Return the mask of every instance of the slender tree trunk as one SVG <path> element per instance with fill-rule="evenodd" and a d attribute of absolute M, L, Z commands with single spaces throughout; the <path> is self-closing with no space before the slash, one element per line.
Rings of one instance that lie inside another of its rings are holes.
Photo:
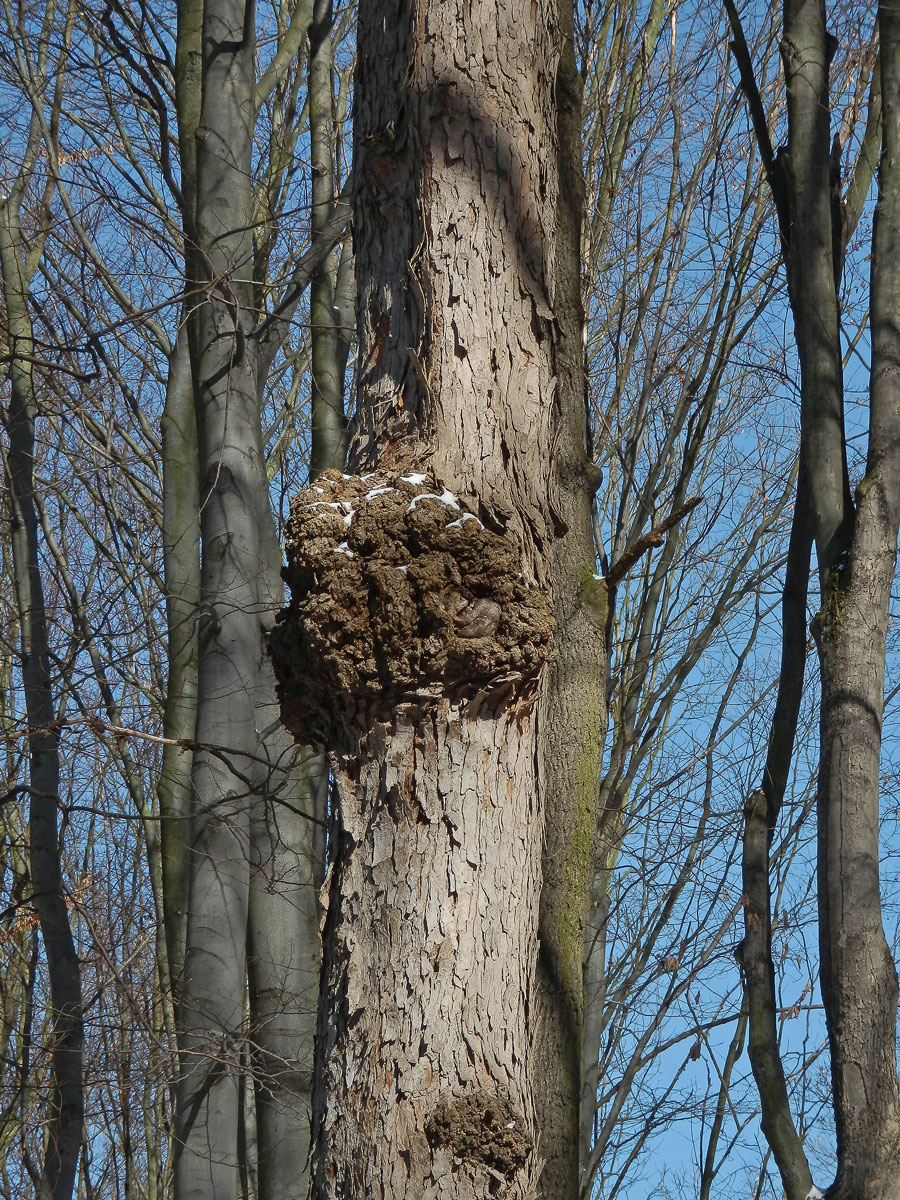
<path fill-rule="evenodd" d="M 38 1176 L 32 1170 L 38 1200 L 69 1200 L 73 1191 L 84 1139 L 83 1008 L 80 963 L 66 903 L 58 828 L 60 772 L 59 731 L 53 697 L 50 636 L 39 554 L 41 539 L 40 508 L 35 486 L 35 424 L 38 414 L 35 380 L 36 347 L 30 309 L 30 286 L 41 260 L 50 223 L 56 180 L 37 165 L 54 154 L 75 10 L 62 13 L 62 26 L 57 28 L 58 9 L 51 3 L 46 6 L 34 61 L 29 65 L 32 111 L 16 175 L 0 203 L 0 271 L 9 355 L 9 400 L 3 423 L 9 444 L 3 458 L 9 498 L 12 555 L 21 651 L 21 676 L 28 726 L 29 778 L 28 865 L 32 903 L 38 917 L 49 982 L 50 1071 L 43 1158 Z M 26 234 L 21 224 L 26 199 L 36 206 Z"/>
<path fill-rule="evenodd" d="M 335 299 L 336 252 L 332 252 L 314 274 L 310 288 L 311 353 L 311 432 L 310 479 L 329 467 L 342 467 L 346 456 L 346 425 L 343 400 L 344 390 L 341 338 Z M 315 0 L 310 31 L 309 66 L 309 104 L 310 112 L 312 228 L 313 243 L 327 225 L 334 202 L 334 169 L 333 156 L 334 122 L 332 91 L 333 58 L 332 47 L 333 14 L 331 0 Z"/>
<path fill-rule="evenodd" d="M 872 253 L 872 370 L 870 436 L 867 472 L 852 501 L 846 464 L 837 291 L 843 233 L 832 209 L 828 70 L 832 51 L 822 3 L 786 3 L 783 51 L 788 89 L 791 241 L 788 274 L 801 364 L 803 433 L 823 606 L 814 624 L 821 671 L 820 759 L 817 795 L 820 970 L 831 1054 L 839 1171 L 831 1193 L 835 1198 L 895 1196 L 900 1190 L 900 1118 L 896 1061 L 897 976 L 883 932 L 879 882 L 878 801 L 886 626 L 896 555 L 898 507 L 898 406 L 897 285 L 892 273 L 898 247 L 900 184 L 897 174 L 897 22 L 884 5 L 879 7 L 884 135 Z"/>
<path fill-rule="evenodd" d="M 900 21 L 894 8 L 880 3 L 883 138 L 872 246 L 871 289 L 872 359 L 869 444 L 865 475 L 857 488 L 853 534 L 845 560 L 823 573 L 823 606 L 814 624 L 822 681 L 818 802 L 821 983 L 831 1050 L 839 1171 L 831 1195 L 840 1200 L 861 1197 L 883 1200 L 900 1194 L 900 1115 L 897 1068 L 897 974 L 883 930 L 879 870 L 879 791 L 886 634 L 900 519 L 900 293 L 896 270 L 900 239 Z"/>
<path fill-rule="evenodd" d="M 813 623 L 821 674 L 820 755 L 817 786 L 820 973 L 831 1058 L 838 1169 L 829 1200 L 886 1200 L 900 1194 L 900 1116 L 896 1059 L 897 975 L 883 931 L 879 877 L 879 769 L 888 604 L 895 571 L 900 498 L 900 351 L 896 262 L 900 241 L 900 102 L 900 23 L 889 5 L 879 5 L 882 147 L 871 258 L 872 358 L 867 472 L 852 496 L 847 463 L 839 320 L 839 287 L 856 183 L 841 197 L 838 159 L 830 141 L 830 64 L 835 44 L 826 26 L 825 0 L 786 0 L 781 48 L 787 92 L 788 140 L 786 155 L 774 157 L 734 5 L 726 3 L 736 36 L 735 45 L 764 163 L 778 208 L 801 371 L 801 446 L 819 574 L 821 608 Z M 772 1062 L 771 1016 L 764 1012 L 772 980 L 756 979 L 754 1072 L 763 1069 L 764 1104 L 777 1127 L 767 1130 L 790 1196 L 799 1196 L 806 1174 L 802 1152 L 783 1121 L 789 1121 L 784 1091 Z M 753 903 L 764 917 L 768 880 L 761 877 L 760 816 L 752 804 L 748 829 Z M 765 969 L 766 946 L 751 945 L 751 968 Z M 860 155 L 859 177 L 868 178 L 869 166 Z"/>
<path fill-rule="evenodd" d="M 197 421 L 187 307 L 182 314 L 182 322 L 170 355 L 165 404 L 161 422 L 163 462 L 163 544 L 166 603 L 168 673 L 163 731 L 172 743 L 193 741 L 196 732 L 198 673 L 198 620 L 200 605 L 200 526 Z M 190 873 L 189 852 L 191 832 L 193 751 L 185 745 L 168 744 L 164 749 L 158 789 L 161 831 L 163 898 L 168 978 L 173 994 L 176 1029 L 181 1029 L 180 990 L 184 961 Z M 177 9 L 175 80 L 182 201 L 182 222 L 185 233 L 185 280 L 196 279 L 194 226 L 197 184 L 197 132 L 202 92 L 202 32 L 203 0 L 182 0 Z"/>
<path fill-rule="evenodd" d="M 554 310 L 559 332 L 556 354 L 558 385 L 555 399 L 558 436 L 555 448 L 553 492 L 557 534 L 551 555 L 557 650 L 550 666 L 541 721 L 545 800 L 536 1009 L 535 1071 L 542 1084 L 535 1094 L 541 1153 L 546 1161 L 540 1178 L 540 1194 L 550 1200 L 578 1200 L 584 1155 L 589 1147 L 582 1139 L 582 1046 L 584 1034 L 584 964 L 586 923 L 596 862 L 603 743 L 607 721 L 606 691 L 608 598 L 604 582 L 598 578 L 592 527 L 592 503 L 600 472 L 594 467 L 587 416 L 580 267 L 583 180 L 581 88 L 574 57 L 571 3 L 560 0 L 560 62 L 557 79 L 560 192 L 556 246 L 556 286 Z"/>
<path fill-rule="evenodd" d="M 305 1200 L 308 1194 L 309 1117 L 317 1001 L 321 961 L 317 891 L 323 880 L 328 766 L 324 754 L 295 749 L 274 705 L 270 663 L 265 661 L 259 727 L 268 731 L 263 744 L 272 767 L 264 803 L 254 807 L 250 921 L 250 969 L 259 1145 L 259 1179 L 261 1200 Z M 347 449 L 342 389 L 347 350 L 336 305 L 335 282 L 337 255 L 332 251 L 312 275 L 310 296 L 312 373 L 310 475 L 343 467 Z M 328 233 L 334 200 L 332 68 L 332 13 L 330 0 L 318 0 L 313 9 L 309 53 L 309 98 L 312 181 L 312 247 Z M 261 541 L 274 532 L 267 497 L 261 511 Z M 281 608 L 283 587 L 278 572 L 270 578 L 272 605 Z M 273 543 L 271 562 L 280 562 L 280 548 Z"/>
<path fill-rule="evenodd" d="M 38 1200 L 68 1200 L 72 1194 L 83 1140 L 84 1101 L 83 1078 L 83 1012 L 80 965 L 70 923 L 61 868 L 58 829 L 60 772 L 59 735 L 53 698 L 49 634 L 39 558 L 40 528 L 35 496 L 35 422 L 37 415 L 34 375 L 35 345 L 28 303 L 29 282 L 37 265 L 35 247 L 41 237 L 31 239 L 30 263 L 26 263 L 19 208 L 28 182 L 25 172 L 0 205 L 0 268 L 9 352 L 9 401 L 4 423 L 8 441 L 5 462 L 11 517 L 11 541 L 20 634 L 22 680 L 28 725 L 29 775 L 29 867 L 32 903 L 38 916 L 50 986 L 48 1009 L 51 1051 L 44 1157 L 36 1187 Z"/>
<path fill-rule="evenodd" d="M 619 822 L 618 814 L 611 814 L 607 822 L 601 822 L 601 835 L 606 834 L 598 849 L 590 902 L 585 927 L 584 960 L 584 1011 L 581 1061 L 580 1143 L 582 1156 L 586 1159 L 594 1142 L 596 1127 L 597 1096 L 600 1072 L 600 1062 L 605 1026 L 606 973 L 608 924 L 611 880 L 619 845 L 616 835 Z"/>
<path fill-rule="evenodd" d="M 802 371 L 801 406 L 810 506 L 820 572 L 829 572 L 845 554 L 852 525 L 852 503 L 846 457 L 842 365 L 839 326 L 839 296 L 840 254 L 836 253 L 833 205 L 830 123 L 829 69 L 833 50 L 825 24 L 825 0 L 785 0 L 782 51 L 788 97 L 789 139 L 787 154 L 779 168 L 788 198 L 789 226 L 787 257 L 789 292 Z"/>
<path fill-rule="evenodd" d="M 183 965 L 188 899 L 192 753 L 197 711 L 197 623 L 200 601 L 199 506 L 197 471 L 197 438 L 193 383 L 186 330 L 180 331 L 170 358 L 166 400 L 162 421 L 163 470 L 163 544 L 166 603 L 168 673 L 163 732 L 170 741 L 164 748 L 158 789 L 161 826 L 163 901 L 166 939 L 167 975 L 175 997 L 176 1024 L 180 1024 L 177 999 Z"/>
<path fill-rule="evenodd" d="M 742 857 L 745 934 L 737 954 L 742 969 L 749 1030 L 748 1053 L 760 1099 L 762 1128 L 781 1175 L 788 1200 L 804 1200 L 814 1184 L 802 1141 L 792 1118 L 786 1077 L 780 1053 L 775 982 L 775 966 L 772 954 L 772 920 L 769 852 L 788 783 L 804 683 L 807 639 L 807 603 L 812 541 L 805 474 L 801 469 L 788 554 L 782 604 L 782 655 L 778 689 L 762 785 L 751 794 L 746 805 Z"/>
<path fill-rule="evenodd" d="M 317 893 L 324 875 L 328 765 L 324 755 L 296 746 L 280 719 L 269 655 L 261 662 L 256 715 L 266 769 L 253 810 L 249 942 L 250 991 L 258 1140 L 259 1193 L 262 1200 L 306 1200 L 309 1190 L 310 1106 L 318 992 L 321 963 Z M 341 357 L 334 284 L 336 254 L 326 255 L 311 277 L 311 476 L 328 467 L 341 469 L 347 452 L 343 410 L 343 372 L 347 354 Z M 331 6 L 326 0 L 314 4 L 309 32 L 309 101 L 312 180 L 311 248 L 329 235 L 328 226 L 334 203 Z M 260 544 L 267 547 L 268 573 L 259 577 L 271 615 L 282 607 L 281 556 L 266 492 L 259 495 Z"/>
<path fill-rule="evenodd" d="M 287 722 L 302 736 L 318 718 L 320 735 L 335 748 L 339 799 L 327 912 L 314 1122 L 317 1196 L 534 1195 L 543 1156 L 534 1103 L 535 973 L 541 861 L 542 789 L 536 695 L 550 635 L 550 550 L 562 525 L 550 464 L 560 425 L 558 339 L 555 313 L 558 170 L 556 87 L 560 37 L 555 4 L 493 6 L 396 3 L 361 5 L 355 97 L 356 249 L 361 364 L 353 468 L 376 473 L 343 478 L 329 471 L 295 501 L 288 540 L 293 617 L 273 638 Z M 583 417 L 578 436 L 584 466 Z"/>
<path fill-rule="evenodd" d="M 248 955 L 256 1110 L 259 1200 L 306 1200 L 310 1188 L 308 1171 L 313 1055 L 321 958 L 316 880 L 323 870 L 318 858 L 323 840 L 316 835 L 324 818 L 325 784 L 321 759 L 304 749 L 305 765 L 300 765 L 298 749 L 280 719 L 271 664 L 267 653 L 258 666 L 260 681 L 257 695 L 256 722 L 262 734 L 258 751 L 264 763 L 254 794 L 251 825 L 251 862 Z M 277 569 L 281 558 L 265 493 L 260 498 L 271 537 L 265 557 Z M 279 590 L 265 605 L 269 625 L 282 602 L 280 571 L 269 569 L 269 582 Z"/>
<path fill-rule="evenodd" d="M 261 432 L 260 389 L 264 381 L 254 336 L 252 202 L 255 65 L 252 5 L 224 0 L 202 9 L 202 78 L 192 166 L 194 203 L 185 220 L 192 239 L 187 256 L 189 283 L 203 293 L 189 320 L 200 467 L 202 557 L 196 750 L 193 767 L 193 832 L 190 853 L 191 884 L 187 931 L 176 1185 L 177 1196 L 234 1196 L 241 1170 L 238 1133 L 243 1119 L 240 1080 L 249 1035 L 255 1084 L 258 1187 L 261 1200 L 302 1200 L 308 1192 L 309 1098 L 319 965 L 315 872 L 316 780 L 303 772 L 293 740 L 280 724 L 266 640 L 282 601 L 281 556 L 269 499 Z M 243 1010 L 244 978 L 249 977 L 249 1028 Z M 187 77 L 196 78 L 187 44 L 182 60 Z"/>
<path fill-rule="evenodd" d="M 250 808 L 257 751 L 255 684 L 264 645 L 264 620 L 257 581 L 261 568 L 257 508 L 266 483 L 260 443 L 255 364 L 246 346 L 252 320 L 250 285 L 252 259 L 250 162 L 253 127 L 254 45 L 252 19 L 241 0 L 223 0 L 205 6 L 202 33 L 203 75 L 197 142 L 195 241 L 196 278 L 188 282 L 205 290 L 192 312 L 190 333 L 198 432 L 202 546 L 197 725 L 192 783 L 194 811 L 190 852 L 191 879 L 182 994 L 183 1029 L 176 1137 L 175 1189 L 178 1199 L 233 1200 L 238 1188 L 238 1137 L 250 851 Z"/>

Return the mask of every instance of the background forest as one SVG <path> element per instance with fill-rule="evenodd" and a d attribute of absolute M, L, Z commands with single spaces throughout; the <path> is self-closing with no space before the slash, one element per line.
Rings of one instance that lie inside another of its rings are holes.
<path fill-rule="evenodd" d="M 108 1200 L 306 1196 L 312 1035 L 316 1026 L 321 900 L 339 791 L 320 746 L 296 745 L 283 727 L 254 614 L 280 619 L 282 546 L 291 540 L 290 500 L 326 471 L 337 488 L 354 437 L 358 449 L 367 425 L 355 397 L 373 332 L 358 330 L 355 252 L 361 255 L 354 136 L 358 11 L 326 0 L 260 0 L 256 8 L 208 2 L 3 0 L 0 45 L 0 415 L 3 468 L 0 551 L 0 1198 Z M 581 0 L 574 6 L 574 65 L 582 89 L 580 270 L 593 557 L 583 590 L 604 581 L 598 712 L 580 1028 L 580 1191 L 585 1198 L 798 1197 L 836 1172 L 829 1045 L 822 1003 L 816 887 L 819 672 L 797 512 L 801 408 L 796 276 L 775 164 L 789 134 L 781 23 L 813 5 Z M 845 205 L 837 293 L 848 484 L 854 490 L 868 470 L 872 230 L 882 126 L 875 5 L 844 0 L 830 8 L 830 185 Z M 805 1162 L 790 1179 L 760 1124 L 766 1099 L 747 1057 L 753 999 L 745 954 L 770 954 L 775 984 L 770 1021 Z M 881 782 L 881 890 L 885 937 L 896 959 L 900 856 L 896 719 L 899 684 L 894 599 L 888 623 Z M 203 37 L 237 13 L 256 26 L 243 59 L 203 59 Z M 754 861 L 771 882 L 771 942 L 755 949 L 746 922 Z M 761 780 L 779 734 L 794 725 L 778 797 Z M 214 893 L 203 864 L 241 861 L 251 870 Z M 232 1098 L 213 1102 L 200 1065 L 217 1055 Z M 790 566 L 803 575 L 799 637 L 788 613 Z M 184 1117 L 210 1103 L 205 1154 Z M 197 812 L 236 794 L 245 799 L 198 830 Z M 766 790 L 763 843 L 753 841 L 755 788 Z M 226 634 L 239 649 L 226 665 L 212 651 Z M 208 598 L 216 588 L 232 597 L 227 622 Z"/>

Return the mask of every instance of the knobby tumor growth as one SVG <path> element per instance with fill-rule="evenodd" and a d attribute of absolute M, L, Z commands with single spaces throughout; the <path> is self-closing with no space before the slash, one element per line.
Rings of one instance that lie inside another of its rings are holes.
<path fill-rule="evenodd" d="M 479 1091 L 445 1101 L 436 1108 L 429 1119 L 426 1129 L 432 1147 L 447 1146 L 458 1158 L 483 1165 L 509 1179 L 524 1166 L 533 1147 L 522 1117 L 504 1096 L 491 1092 Z"/>
<path fill-rule="evenodd" d="M 299 738 L 336 745 L 368 728 L 374 720 L 390 722 L 399 705 L 431 703 L 441 698 L 469 702 L 473 712 L 530 702 L 552 642 L 553 621 L 547 598 L 521 577 L 519 548 L 513 536 L 490 531 L 457 497 L 422 474 L 345 476 L 331 470 L 294 498 L 286 532 L 287 578 L 292 598 L 271 636 L 271 650 L 279 682 L 283 721 Z"/>

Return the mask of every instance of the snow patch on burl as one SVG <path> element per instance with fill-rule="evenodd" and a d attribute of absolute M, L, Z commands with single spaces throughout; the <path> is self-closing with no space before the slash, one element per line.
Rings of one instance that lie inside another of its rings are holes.
<path fill-rule="evenodd" d="M 461 507 L 456 496 L 445 488 L 440 495 L 432 492 L 425 492 L 415 495 L 411 501 L 407 509 L 408 512 L 412 511 L 420 502 L 427 500 L 434 500 L 459 511 Z"/>
<path fill-rule="evenodd" d="M 519 707 L 533 703 L 538 676 L 551 650 L 553 621 L 547 598 L 522 578 L 520 549 L 514 535 L 488 530 L 461 497 L 425 474 L 393 475 L 379 471 L 360 478 L 330 471 L 294 498 L 284 540 L 288 564 L 283 573 L 293 595 L 270 639 L 285 723 L 301 739 L 335 746 L 351 741 L 376 720 L 392 722 L 401 706 L 427 707 L 445 698 L 467 704 L 470 715 L 495 713 L 502 707 Z"/>

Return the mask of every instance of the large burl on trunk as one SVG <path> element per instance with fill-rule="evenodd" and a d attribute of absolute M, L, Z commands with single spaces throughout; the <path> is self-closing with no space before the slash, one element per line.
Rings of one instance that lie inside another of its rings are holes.
<path fill-rule="evenodd" d="M 543 977 L 536 972 L 541 894 L 545 748 L 538 722 L 555 628 L 565 628 L 566 610 L 554 563 L 578 510 L 580 547 L 570 553 L 572 580 L 592 568 L 580 332 L 577 270 L 561 263 L 557 90 L 563 34 L 555 2 L 363 0 L 359 12 L 354 161 L 359 368 L 350 476 L 327 471 L 294 501 L 287 541 L 292 602 L 271 639 L 286 724 L 330 748 L 336 783 L 330 872 L 323 893 L 323 980 L 318 1023 L 313 1172 L 317 1197 L 534 1197 L 544 1160 L 556 1157 L 540 1091 L 553 1090 L 543 1066 Z M 580 967 L 579 898 L 575 897 L 570 938 Z"/>
<path fill-rule="evenodd" d="M 534 708 L 538 679 L 551 645 L 553 621 L 544 592 L 524 581 L 518 538 L 489 530 L 453 493 L 421 474 L 389 475 L 380 471 L 350 478 L 330 471 L 294 500 L 287 541 L 292 605 L 272 637 L 286 723 L 300 736 L 314 730 L 335 750 L 339 804 L 334 863 L 325 891 L 326 981 L 319 1028 L 318 1187 L 326 1195 L 428 1195 L 532 1194 L 538 1168 L 531 1094 L 529 1005 L 535 956 L 541 837 Z"/>

